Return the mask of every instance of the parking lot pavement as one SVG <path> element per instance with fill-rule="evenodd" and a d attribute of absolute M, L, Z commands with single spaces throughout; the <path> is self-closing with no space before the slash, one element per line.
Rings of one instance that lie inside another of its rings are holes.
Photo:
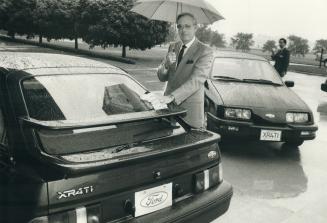
<path fill-rule="evenodd" d="M 252 223 L 327 223 L 327 217 L 327 136 L 327 93 L 320 91 L 320 84 L 324 82 L 326 78 L 293 73 L 288 73 L 285 79 L 295 81 L 294 91 L 305 100 L 314 112 L 316 122 L 319 127 L 317 138 L 313 141 L 305 142 L 300 148 L 291 150 L 283 150 L 283 143 L 273 143 L 239 142 L 221 145 L 223 157 L 224 179 L 233 184 L 234 188 L 234 194 L 229 211 L 223 216 L 212 223 L 237 223 L 241 222 Z M 142 66 L 142 64 L 130 65 L 98 59 L 100 61 L 122 67 L 128 71 L 151 91 L 162 91 L 165 83 L 160 83 L 155 74 L 155 67 Z M 0 53 L 4 53 L 9 50 L 2 47 L 6 47 L 10 50 L 19 52 L 34 51 L 58 52 L 44 49 L 32 48 L 14 45 L 5 45 L 0 43 Z"/>

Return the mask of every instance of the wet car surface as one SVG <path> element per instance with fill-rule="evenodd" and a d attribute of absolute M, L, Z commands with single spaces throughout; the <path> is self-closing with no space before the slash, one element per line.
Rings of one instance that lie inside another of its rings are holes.
<path fill-rule="evenodd" d="M 112 66 L 77 57 L 51 54 L 8 54 L 1 57 L 1 82 L 1 143 L 0 158 L 1 162 L 0 205 L 1 211 L 0 222 L 28 223 L 53 222 L 188 222 L 199 219 L 203 222 L 209 222 L 227 211 L 232 194 L 232 186 L 222 179 L 221 157 L 218 145 L 219 135 L 207 131 L 192 129 L 181 119 L 187 112 L 175 107 L 154 112 L 152 105 L 140 99 L 141 94 L 149 93 L 146 89 L 122 70 Z"/>
<path fill-rule="evenodd" d="M 294 86 L 293 82 L 288 81 L 284 83 L 272 66 L 265 59 L 261 57 L 243 53 L 219 52 L 214 60 L 210 79 L 206 83 L 206 99 L 207 123 L 208 129 L 222 134 L 223 139 L 228 137 L 232 140 L 241 137 L 248 140 L 285 142 L 291 145 L 297 146 L 302 144 L 304 140 L 311 140 L 315 138 L 315 134 L 317 127 L 314 123 L 314 118 L 312 112 L 305 102 L 289 88 Z"/>

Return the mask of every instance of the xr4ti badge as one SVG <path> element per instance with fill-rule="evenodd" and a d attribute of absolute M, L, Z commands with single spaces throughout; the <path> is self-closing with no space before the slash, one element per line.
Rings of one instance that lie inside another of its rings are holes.
<path fill-rule="evenodd" d="M 92 186 L 85 186 L 87 187 L 83 187 L 76 190 L 77 189 L 73 189 L 61 192 L 57 192 L 58 196 L 58 200 L 65 198 L 75 197 L 78 196 L 88 194 L 94 192 L 94 187 Z"/>

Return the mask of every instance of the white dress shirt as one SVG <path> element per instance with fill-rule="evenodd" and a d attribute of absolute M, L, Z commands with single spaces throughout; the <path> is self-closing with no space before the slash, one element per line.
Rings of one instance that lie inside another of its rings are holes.
<path fill-rule="evenodd" d="M 183 56 L 184 56 L 190 47 L 191 47 L 195 40 L 195 37 L 193 37 L 193 38 L 189 43 L 185 44 L 182 44 L 186 46 L 186 48 L 185 48 Z M 181 48 L 182 50 L 182 47 Z"/>

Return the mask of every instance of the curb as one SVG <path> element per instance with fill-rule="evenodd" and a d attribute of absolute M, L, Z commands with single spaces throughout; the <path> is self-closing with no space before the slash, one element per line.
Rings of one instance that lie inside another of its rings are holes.
<path fill-rule="evenodd" d="M 79 55 L 83 55 L 92 57 L 97 58 L 106 59 L 114 61 L 116 61 L 128 64 L 135 64 L 135 61 L 132 60 L 114 56 L 103 53 L 95 52 L 91 52 L 87 50 L 77 49 L 77 50 L 73 48 L 69 47 L 60 46 L 52 44 L 44 43 L 40 43 L 42 44 L 33 41 L 21 39 L 14 39 L 10 37 L 6 36 L 0 34 L 0 40 L 4 40 L 4 41 L 20 43 L 30 45 L 32 45 L 45 48 L 67 52 Z"/>

